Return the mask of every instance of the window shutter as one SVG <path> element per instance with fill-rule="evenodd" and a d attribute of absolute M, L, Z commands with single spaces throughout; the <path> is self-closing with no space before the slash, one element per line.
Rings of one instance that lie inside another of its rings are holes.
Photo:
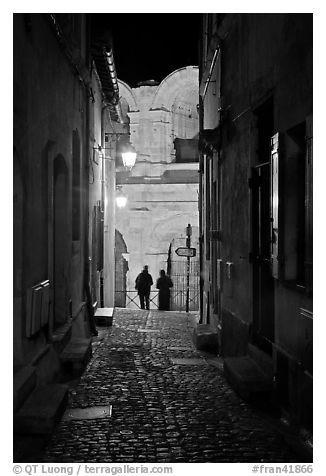
<path fill-rule="evenodd" d="M 306 118 L 306 142 L 305 179 L 306 177 L 305 184 L 305 283 L 307 290 L 312 290 L 313 280 L 313 120 L 312 115 Z"/>
<path fill-rule="evenodd" d="M 277 279 L 279 278 L 279 216 L 279 133 L 276 133 L 271 139 L 271 266 L 272 276 Z"/>

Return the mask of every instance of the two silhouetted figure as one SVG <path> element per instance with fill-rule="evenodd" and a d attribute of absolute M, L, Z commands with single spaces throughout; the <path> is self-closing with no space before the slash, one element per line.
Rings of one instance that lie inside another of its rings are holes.
<path fill-rule="evenodd" d="M 150 309 L 150 297 L 151 285 L 153 285 L 153 280 L 151 275 L 149 274 L 147 265 L 145 265 L 142 272 L 137 276 L 135 283 L 135 288 L 138 292 L 140 303 L 141 309 Z M 167 276 L 164 270 L 160 270 L 160 276 L 157 280 L 156 287 L 159 291 L 158 302 L 159 300 L 159 310 L 169 310 L 170 306 L 170 289 L 173 285 L 172 281 L 169 276 Z"/>

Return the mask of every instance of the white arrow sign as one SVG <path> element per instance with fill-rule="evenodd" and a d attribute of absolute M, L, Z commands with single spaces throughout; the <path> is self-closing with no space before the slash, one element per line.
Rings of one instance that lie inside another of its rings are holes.
<path fill-rule="evenodd" d="M 196 255 L 196 248 L 180 247 L 175 250 L 175 251 L 178 256 L 189 257 L 195 257 Z"/>

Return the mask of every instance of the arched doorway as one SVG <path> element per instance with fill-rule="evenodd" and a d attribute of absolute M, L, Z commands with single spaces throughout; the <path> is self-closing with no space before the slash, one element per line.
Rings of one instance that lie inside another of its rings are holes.
<path fill-rule="evenodd" d="M 55 328 L 65 323 L 68 309 L 67 285 L 68 275 L 68 207 L 68 169 L 62 156 L 59 156 L 54 159 L 53 166 L 53 280 L 53 306 L 54 326 Z"/>
<path fill-rule="evenodd" d="M 122 235 L 118 230 L 115 230 L 115 307 L 126 307 L 126 300 L 127 280 L 126 276 L 129 269 L 128 262 L 124 256 L 127 252 L 127 247 Z"/>
<path fill-rule="evenodd" d="M 72 163 L 73 167 L 72 172 L 72 240 L 75 241 L 80 240 L 80 226 L 81 204 L 81 166 L 80 145 L 80 141 L 78 131 L 74 129 L 72 139 Z"/>
<path fill-rule="evenodd" d="M 24 189 L 20 164 L 15 150 L 14 152 L 13 183 L 13 279 L 13 317 L 14 321 L 13 330 L 13 349 L 14 365 L 20 365 L 22 358 L 22 339 L 24 326 L 23 315 L 22 309 L 23 285 L 23 240 L 24 234 L 23 230 L 24 220 Z"/>

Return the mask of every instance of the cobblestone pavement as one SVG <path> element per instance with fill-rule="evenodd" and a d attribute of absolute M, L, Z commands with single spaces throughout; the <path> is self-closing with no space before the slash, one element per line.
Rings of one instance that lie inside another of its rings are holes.
<path fill-rule="evenodd" d="M 267 419 L 238 397 L 224 379 L 221 361 L 209 361 L 193 347 L 191 335 L 195 322 L 194 315 L 181 313 L 116 309 L 112 328 L 99 328 L 99 336 L 93 341 L 93 357 L 78 384 L 70 389 L 69 409 L 86 409 L 94 411 L 94 407 L 112 405 L 112 415 L 102 418 L 70 420 L 62 419 L 55 431 L 44 455 L 44 462 L 134 463 L 193 462 L 303 462 L 275 427 L 269 424 Z"/>

